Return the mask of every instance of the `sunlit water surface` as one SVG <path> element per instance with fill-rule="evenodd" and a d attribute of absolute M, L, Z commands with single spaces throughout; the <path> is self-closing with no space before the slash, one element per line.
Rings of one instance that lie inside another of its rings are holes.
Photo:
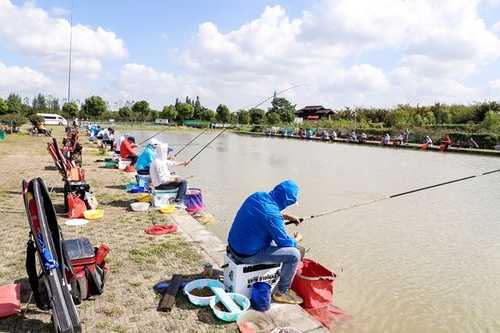
<path fill-rule="evenodd" d="M 303 245 L 311 250 L 308 255 L 338 273 L 334 304 L 353 315 L 353 321 L 338 328 L 337 332 L 500 332 L 500 173 L 498 173 L 377 203 L 309 221 L 298 229 L 291 226 L 290 231 L 300 230 L 304 237 Z M 185 176 L 193 175 L 189 185 L 202 188 L 207 209 L 217 217 L 218 223 L 210 227 L 221 239 L 226 240 L 231 221 L 242 202 L 251 192 L 271 190 L 274 185 L 285 179 L 294 179 L 300 186 L 299 205 L 290 209 L 292 213 L 305 216 L 329 209 L 333 209 L 440 182 L 500 168 L 500 159 L 477 156 L 379 148 L 282 139 L 242 136 L 228 133 L 221 136 L 186 169 L 178 168 L 178 173 Z M 158 137 L 178 149 L 198 132 L 169 132 Z M 177 157 L 181 160 L 189 158 L 216 134 L 205 134 Z M 153 132 L 135 132 L 138 142 Z"/>

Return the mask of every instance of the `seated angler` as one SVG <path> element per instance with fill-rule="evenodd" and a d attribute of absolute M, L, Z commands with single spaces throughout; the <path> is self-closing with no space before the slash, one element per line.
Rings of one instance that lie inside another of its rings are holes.
<path fill-rule="evenodd" d="M 300 220 L 281 211 L 297 202 L 298 192 L 298 185 L 293 181 L 287 180 L 277 185 L 271 192 L 255 192 L 247 198 L 239 210 L 230 229 L 228 239 L 228 250 L 235 260 L 243 264 L 282 264 L 280 279 L 272 297 L 276 302 L 296 304 L 302 303 L 302 299 L 289 289 L 301 258 L 301 253 L 297 246 L 297 242 L 303 238 L 296 232 L 292 238 L 287 233 L 285 227 L 285 219 L 299 224 Z"/>
<path fill-rule="evenodd" d="M 137 146 L 135 143 L 135 138 L 130 136 L 129 136 L 125 138 L 121 144 L 120 149 L 120 157 L 123 159 L 127 159 L 132 161 L 131 163 L 132 167 L 136 163 L 138 158 L 137 153 Z"/>
<path fill-rule="evenodd" d="M 113 150 L 113 147 L 115 139 L 115 133 L 113 128 L 109 128 L 105 131 L 103 131 L 102 142 L 103 147 L 106 148 L 108 145 L 110 148 L 110 150 Z"/>
<path fill-rule="evenodd" d="M 141 154 L 139 155 L 136 166 L 137 173 L 140 175 L 149 175 L 150 171 L 150 166 L 152 162 L 154 159 L 155 154 L 155 150 L 158 145 L 160 145 L 160 143 L 157 139 L 153 138 L 146 146 Z"/>
<path fill-rule="evenodd" d="M 167 190 L 178 189 L 175 203 L 183 208 L 183 207 L 188 185 L 186 180 L 179 176 L 173 175 L 169 168 L 171 166 L 181 166 L 179 165 L 187 166 L 190 161 L 179 162 L 168 159 L 168 144 L 157 144 L 155 150 L 155 157 L 150 166 L 151 183 L 155 190 Z"/>

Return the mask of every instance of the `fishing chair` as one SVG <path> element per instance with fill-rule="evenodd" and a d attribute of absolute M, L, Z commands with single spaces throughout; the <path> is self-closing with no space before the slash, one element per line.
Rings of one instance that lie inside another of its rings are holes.
<path fill-rule="evenodd" d="M 68 212 L 69 208 L 67 199 L 69 194 L 73 194 L 81 199 L 85 202 L 87 209 L 93 209 L 97 205 L 90 189 L 90 185 L 86 183 L 84 170 L 66 157 L 58 146 L 57 140 L 53 137 L 53 142 L 48 144 L 48 149 L 55 162 L 55 164 L 62 176 L 64 183 L 63 191 L 64 195 L 65 212 Z"/>
<path fill-rule="evenodd" d="M 72 267 L 66 251 L 62 234 L 58 225 L 55 211 L 44 183 L 41 178 L 35 178 L 29 182 L 23 181 L 22 186 L 24 201 L 30 227 L 29 241 L 27 245 L 26 266 L 30 284 L 37 307 L 43 310 L 51 309 L 55 332 L 68 333 L 81 333 L 81 327 L 72 294 L 72 289 L 67 277 L 72 275 Z M 38 257 L 38 270 L 36 257 Z"/>

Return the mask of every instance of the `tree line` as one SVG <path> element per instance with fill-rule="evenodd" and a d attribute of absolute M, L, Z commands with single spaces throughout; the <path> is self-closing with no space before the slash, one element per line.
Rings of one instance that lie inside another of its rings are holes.
<path fill-rule="evenodd" d="M 166 105 L 160 110 L 156 110 L 145 100 L 127 102 L 116 110 L 111 110 L 108 103 L 100 96 L 90 96 L 79 106 L 76 102 L 64 103 L 61 107 L 58 99 L 48 95 L 39 94 L 32 99 L 24 98 L 16 94 L 11 94 L 4 99 L 0 97 L 0 120 L 4 122 L 13 121 L 20 123 L 24 121 L 37 119 L 36 113 L 57 113 L 69 119 L 77 117 L 81 119 L 94 120 L 103 120 L 114 119 L 118 121 L 153 121 L 158 118 L 166 119 L 174 123 L 182 123 L 186 120 L 240 124 L 245 125 L 274 125 L 291 126 L 295 119 L 296 106 L 286 99 L 279 97 L 273 98 L 270 107 L 265 110 L 261 108 L 241 109 L 234 112 L 222 103 L 214 110 L 202 105 L 199 97 L 193 98 L 188 96 L 182 100 L 177 98 L 173 104 Z M 336 111 L 330 119 L 319 122 L 323 127 L 391 128 L 451 127 L 462 128 L 467 131 L 485 131 L 500 132 L 500 103 L 493 101 L 468 105 L 435 103 L 429 106 L 398 105 L 393 108 L 351 108 L 347 107 Z M 307 127 L 312 124 L 306 123 Z"/>
<path fill-rule="evenodd" d="M 188 96 L 182 101 L 177 97 L 174 104 L 166 105 L 160 110 L 154 110 L 146 100 L 136 101 L 128 101 L 116 110 L 111 110 L 108 103 L 101 96 L 90 96 L 79 106 L 76 102 L 64 103 L 61 108 L 58 99 L 38 94 L 31 101 L 27 98 L 23 98 L 16 94 L 11 94 L 5 99 L 0 98 L 0 121 L 7 122 L 13 122 L 19 125 L 29 120 L 33 122 L 38 121 L 37 113 L 55 113 L 70 119 L 77 118 L 91 120 L 105 120 L 114 119 L 120 121 L 153 121 L 158 118 L 167 119 L 171 122 L 180 123 L 186 120 L 194 120 L 206 122 L 214 122 L 240 124 L 276 124 L 293 122 L 295 115 L 295 106 L 283 98 L 275 98 L 272 102 L 272 106 L 267 110 L 256 108 L 248 110 L 239 110 L 233 113 L 225 104 L 220 104 L 215 111 L 202 105 L 198 96 L 193 99 Z"/>

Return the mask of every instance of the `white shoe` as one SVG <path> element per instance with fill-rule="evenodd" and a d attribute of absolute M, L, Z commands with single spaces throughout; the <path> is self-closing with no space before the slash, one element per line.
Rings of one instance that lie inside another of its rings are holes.
<path fill-rule="evenodd" d="M 178 209 L 182 209 L 185 210 L 187 208 L 185 204 L 183 203 L 174 203 L 176 208 Z"/>

